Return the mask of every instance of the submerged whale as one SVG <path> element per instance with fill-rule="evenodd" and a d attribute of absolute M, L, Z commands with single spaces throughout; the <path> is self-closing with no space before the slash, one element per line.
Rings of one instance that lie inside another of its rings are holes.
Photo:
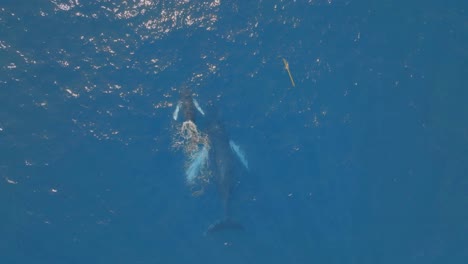
<path fill-rule="evenodd" d="M 173 115 L 173 119 L 177 121 L 179 118 L 179 112 L 182 112 L 182 123 L 177 132 L 182 138 L 182 146 L 187 160 L 185 166 L 186 181 L 190 188 L 199 190 L 192 193 L 196 196 L 200 195 L 206 185 L 213 181 L 216 185 L 218 192 L 224 211 L 223 218 L 209 227 L 205 234 L 209 234 L 223 230 L 241 230 L 244 226 L 232 219 L 231 210 L 232 194 L 239 180 L 240 176 L 248 170 L 248 164 L 244 154 L 238 145 L 230 139 L 226 130 L 222 122 L 220 121 L 219 114 L 213 103 L 208 104 L 209 109 L 205 117 L 205 113 L 193 96 L 190 89 L 185 86 L 180 89 L 180 97 Z M 206 118 L 195 124 L 195 120 L 199 113 Z M 201 124 L 200 128 L 197 123 Z"/>
<path fill-rule="evenodd" d="M 239 180 L 240 175 L 245 172 L 248 167 L 245 156 L 238 146 L 230 139 L 226 130 L 222 122 L 219 121 L 219 117 L 217 116 L 210 121 L 206 132 L 210 141 L 210 145 L 209 158 L 214 180 L 217 186 L 218 194 L 222 203 L 224 212 L 223 219 L 211 225 L 206 232 L 208 234 L 227 229 L 236 229 L 241 230 L 245 228 L 233 219 L 231 213 L 231 204 L 233 192 Z M 217 115 L 216 111 L 211 109 L 214 115 Z"/>

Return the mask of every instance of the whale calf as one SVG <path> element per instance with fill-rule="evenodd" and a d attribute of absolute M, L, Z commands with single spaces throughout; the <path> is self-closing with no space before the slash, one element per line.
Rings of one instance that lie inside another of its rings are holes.
<path fill-rule="evenodd" d="M 183 118 L 187 121 L 195 122 L 195 118 L 196 110 L 201 114 L 204 116 L 205 114 L 203 110 L 200 106 L 198 102 L 195 98 L 193 98 L 191 90 L 188 87 L 184 86 L 180 89 L 180 100 L 179 100 L 173 113 L 173 119 L 177 122 L 180 110 L 182 110 L 183 114 Z"/>

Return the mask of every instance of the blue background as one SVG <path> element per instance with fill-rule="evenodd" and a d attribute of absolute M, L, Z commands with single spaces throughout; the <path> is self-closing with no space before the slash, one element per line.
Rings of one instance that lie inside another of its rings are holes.
<path fill-rule="evenodd" d="M 103 1 L 44 0 L 38 1 L 3 1 L 0 5 L 0 209 L 0 255 L 2 263 L 463 263 L 468 257 L 468 89 L 468 33 L 467 4 L 463 1 L 280 1 Z M 246 232 L 229 232 L 208 236 L 202 235 L 208 226 L 221 216 L 222 210 L 214 187 L 208 189 L 202 197 L 193 197 L 185 184 L 182 153 L 172 148 L 176 124 L 170 119 L 182 84 L 190 86 L 203 106 L 210 100 L 216 101 L 230 135 L 247 153 L 251 171 L 238 187 L 234 199 L 235 214 L 246 227 Z M 281 58 L 288 60 L 296 85 L 292 87 Z"/>

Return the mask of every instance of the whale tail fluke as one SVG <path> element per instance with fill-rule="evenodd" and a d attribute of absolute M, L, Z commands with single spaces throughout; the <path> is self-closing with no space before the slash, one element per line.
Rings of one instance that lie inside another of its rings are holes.
<path fill-rule="evenodd" d="M 217 222 L 209 226 L 206 232 L 205 231 L 205 235 L 209 235 L 211 234 L 229 230 L 236 231 L 240 231 L 244 230 L 244 228 L 242 224 L 229 218 L 225 219 Z"/>

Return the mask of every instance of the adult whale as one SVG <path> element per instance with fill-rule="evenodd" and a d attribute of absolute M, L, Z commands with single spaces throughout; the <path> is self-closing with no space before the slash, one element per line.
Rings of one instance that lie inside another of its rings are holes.
<path fill-rule="evenodd" d="M 232 219 L 231 212 L 231 207 L 232 195 L 236 185 L 239 181 L 239 176 L 247 171 L 248 165 L 245 156 L 239 147 L 230 139 L 222 122 L 220 122 L 219 113 L 213 103 L 208 104 L 208 108 L 207 115 L 192 96 L 191 90 L 187 87 L 183 86 L 180 91 L 180 99 L 173 114 L 173 119 L 178 120 L 180 111 L 182 114 L 183 122 L 178 132 L 183 138 L 183 145 L 184 151 L 189 160 L 186 166 L 186 177 L 188 185 L 195 186 L 199 183 L 205 184 L 210 181 L 203 180 L 205 176 L 205 169 L 209 170 L 217 186 L 218 192 L 223 205 L 224 213 L 223 218 L 209 227 L 206 234 L 214 233 L 221 230 L 234 229 L 243 229 L 242 225 Z M 195 123 L 196 115 L 197 110 L 204 118 L 201 123 L 202 129 L 201 131 Z"/>
<path fill-rule="evenodd" d="M 209 122 L 206 132 L 210 141 L 210 147 L 209 158 L 214 180 L 218 190 L 218 194 L 222 203 L 224 212 L 223 219 L 211 225 L 206 232 L 208 234 L 223 230 L 232 229 L 242 230 L 244 227 L 233 219 L 231 213 L 232 194 L 239 180 L 240 175 L 246 172 L 248 165 L 243 153 L 235 143 L 230 139 L 226 130 L 219 118 L 219 113 L 211 102 L 208 112 L 210 113 Z"/>

